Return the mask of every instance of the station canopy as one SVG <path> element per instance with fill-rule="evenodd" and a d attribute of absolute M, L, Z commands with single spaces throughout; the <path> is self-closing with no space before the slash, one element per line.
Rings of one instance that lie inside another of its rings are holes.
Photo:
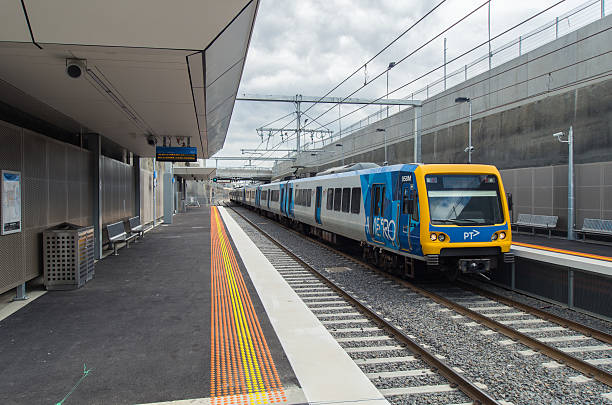
<path fill-rule="evenodd" d="M 98 2 L 66 0 L 3 1 L 0 16 L 0 101 L 68 131 L 99 133 L 140 156 L 154 156 L 155 149 L 146 139 L 152 135 L 160 142 L 163 137 L 190 139 L 190 145 L 198 148 L 198 158 L 208 158 L 223 147 L 245 61 L 259 0 L 183 0 L 179 2 L 160 0 L 107 0 Z M 80 77 L 71 79 L 66 70 L 67 64 L 75 62 L 84 69 Z"/>

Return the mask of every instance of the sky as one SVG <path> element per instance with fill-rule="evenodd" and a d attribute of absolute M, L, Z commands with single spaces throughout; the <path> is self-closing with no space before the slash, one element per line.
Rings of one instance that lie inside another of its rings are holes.
<path fill-rule="evenodd" d="M 447 72 L 462 72 L 446 79 L 448 88 L 463 80 L 463 68 L 488 52 L 488 8 L 485 0 L 446 0 L 422 21 L 417 22 L 443 0 L 261 0 L 238 94 L 323 96 L 359 68 L 359 72 L 329 95 L 336 97 L 350 97 L 375 99 L 386 96 L 387 65 L 391 62 L 402 61 L 388 71 L 390 91 L 405 86 L 391 94 L 390 98 L 426 98 L 425 92 L 417 93 L 429 84 L 431 94 L 443 89 L 443 82 L 432 84 L 443 77 L 444 53 L 444 37 L 447 41 Z M 585 4 L 585 0 L 490 0 L 491 45 L 494 50 L 522 36 Z M 295 113 L 279 121 L 274 121 L 295 111 L 295 106 L 290 103 L 236 101 L 224 147 L 216 156 L 243 156 L 240 149 L 273 147 L 281 142 L 279 134 L 261 139 L 255 129 L 263 126 L 295 128 Z M 302 105 L 308 119 L 307 128 L 337 131 L 381 110 L 380 106 L 357 107 L 322 105 Z M 575 16 L 561 21 L 558 31 L 562 34 L 598 16 L 601 10 L 598 2 Z M 545 32 L 522 42 L 523 51 L 532 49 L 554 37 L 554 25 Z M 493 57 L 493 66 L 518 55 L 518 43 Z M 410 27 L 408 33 L 368 64 L 365 71 L 361 66 Z M 468 69 L 468 77 L 488 69 L 486 60 Z M 219 167 L 236 167 L 244 165 L 247 161 L 219 161 Z M 557 3 L 552 9 L 505 33 L 510 28 Z M 284 149 L 295 148 L 295 138 L 279 146 Z M 271 166 L 271 162 L 253 162 L 254 166 Z M 206 165 L 215 166 L 215 160 L 209 160 Z M 284 156 L 279 151 L 268 156 Z"/>

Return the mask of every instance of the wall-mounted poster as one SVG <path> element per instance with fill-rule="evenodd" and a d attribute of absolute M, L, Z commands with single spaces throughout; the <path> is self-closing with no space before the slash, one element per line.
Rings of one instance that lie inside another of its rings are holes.
<path fill-rule="evenodd" d="M 21 210 L 21 179 L 20 172 L 5 170 L 0 171 L 1 213 L 1 235 L 5 235 L 13 233 L 20 232 L 22 227 Z"/>

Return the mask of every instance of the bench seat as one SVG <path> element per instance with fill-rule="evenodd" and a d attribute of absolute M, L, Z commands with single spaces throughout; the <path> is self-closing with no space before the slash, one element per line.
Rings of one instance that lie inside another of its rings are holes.
<path fill-rule="evenodd" d="M 535 228 L 548 230 L 548 235 L 550 238 L 552 230 L 556 228 L 558 219 L 558 216 L 537 215 L 529 214 L 519 214 L 518 220 L 512 225 L 516 225 L 517 232 L 519 231 L 519 227 L 527 227 L 532 229 L 532 233 L 535 234 Z"/>

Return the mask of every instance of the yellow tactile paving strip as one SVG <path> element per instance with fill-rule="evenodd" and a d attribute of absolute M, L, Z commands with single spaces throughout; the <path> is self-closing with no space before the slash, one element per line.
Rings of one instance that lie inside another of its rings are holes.
<path fill-rule="evenodd" d="M 211 368 L 211 403 L 217 405 L 234 404 L 255 405 L 287 402 L 286 397 L 259 321 L 218 210 L 214 205 L 211 209 Z"/>

